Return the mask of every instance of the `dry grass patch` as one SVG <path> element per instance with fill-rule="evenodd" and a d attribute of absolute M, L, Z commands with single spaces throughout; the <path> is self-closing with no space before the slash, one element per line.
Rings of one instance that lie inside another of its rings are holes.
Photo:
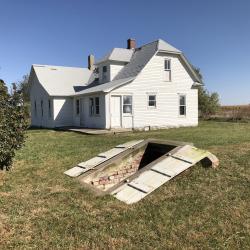
<path fill-rule="evenodd" d="M 9 172 L 0 172 L 0 248 L 5 249 L 142 249 L 167 249 L 171 248 L 184 249 L 209 249 L 213 248 L 240 249 L 250 249 L 249 227 L 250 167 L 250 124 L 202 122 L 198 128 L 185 128 L 123 134 L 116 136 L 107 135 L 101 136 L 88 136 L 72 133 L 43 130 L 29 131 L 26 145 L 16 156 L 13 171 Z M 221 164 L 218 169 L 210 169 L 202 168 L 199 164 L 164 185 L 140 202 L 129 206 L 110 196 L 97 197 L 90 191 L 81 186 L 77 181 L 64 175 L 63 172 L 72 166 L 116 145 L 131 140 L 151 137 L 170 140 L 191 141 L 197 146 L 211 151 L 219 157 Z"/>

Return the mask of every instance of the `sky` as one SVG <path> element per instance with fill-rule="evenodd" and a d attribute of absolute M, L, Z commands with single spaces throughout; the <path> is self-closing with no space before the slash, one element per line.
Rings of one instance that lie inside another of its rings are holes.
<path fill-rule="evenodd" d="M 126 47 L 127 38 L 135 38 L 138 46 L 161 38 L 182 51 L 186 55 L 190 62 L 201 70 L 206 88 L 211 92 L 219 92 L 221 103 L 225 105 L 244 104 L 250 104 L 250 0 L 139 0 L 97 0 L 93 1 L 77 0 L 0 0 L 0 78 L 8 84 L 21 80 L 23 76 L 29 72 L 32 64 L 42 64 L 81 67 L 87 67 L 87 58 L 88 54 L 94 54 L 97 59 L 101 57 L 114 47 Z"/>

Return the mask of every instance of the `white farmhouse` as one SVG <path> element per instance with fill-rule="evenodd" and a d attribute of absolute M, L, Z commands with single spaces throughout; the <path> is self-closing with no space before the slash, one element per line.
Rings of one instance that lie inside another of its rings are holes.
<path fill-rule="evenodd" d="M 88 59 L 88 68 L 78 68 L 43 65 L 32 65 L 30 76 L 31 90 L 31 126 L 52 128 L 66 126 L 73 126 L 91 128 L 113 129 L 117 128 L 148 129 L 187 126 L 196 126 L 198 122 L 198 96 L 196 86 L 202 82 L 181 51 L 160 39 L 137 48 L 133 39 L 128 39 L 128 48 L 115 48 L 103 58 L 95 63 L 92 54 Z"/>

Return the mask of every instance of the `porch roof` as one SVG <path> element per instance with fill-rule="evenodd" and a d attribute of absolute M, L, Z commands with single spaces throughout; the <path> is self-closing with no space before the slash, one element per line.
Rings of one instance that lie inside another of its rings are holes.
<path fill-rule="evenodd" d="M 89 94 L 99 92 L 106 92 L 106 93 L 111 91 L 116 88 L 121 86 L 134 80 L 137 77 L 130 77 L 122 79 L 112 81 L 107 83 L 101 84 L 94 87 L 88 86 L 86 86 L 86 88 L 78 92 L 71 96 L 76 96 Z"/>

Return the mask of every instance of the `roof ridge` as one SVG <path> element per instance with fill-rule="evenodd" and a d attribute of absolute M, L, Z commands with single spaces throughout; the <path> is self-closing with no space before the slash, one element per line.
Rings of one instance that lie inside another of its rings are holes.
<path fill-rule="evenodd" d="M 48 67 L 46 68 L 51 67 L 57 67 L 64 68 L 79 69 L 83 69 L 90 70 L 86 67 L 78 67 L 68 66 L 54 65 L 40 64 L 32 64 L 33 67 Z"/>
<path fill-rule="evenodd" d="M 158 39 L 156 40 L 155 40 L 151 42 L 144 44 L 137 48 L 136 49 L 146 46 L 147 46 L 154 43 L 159 41 L 159 39 Z"/>

